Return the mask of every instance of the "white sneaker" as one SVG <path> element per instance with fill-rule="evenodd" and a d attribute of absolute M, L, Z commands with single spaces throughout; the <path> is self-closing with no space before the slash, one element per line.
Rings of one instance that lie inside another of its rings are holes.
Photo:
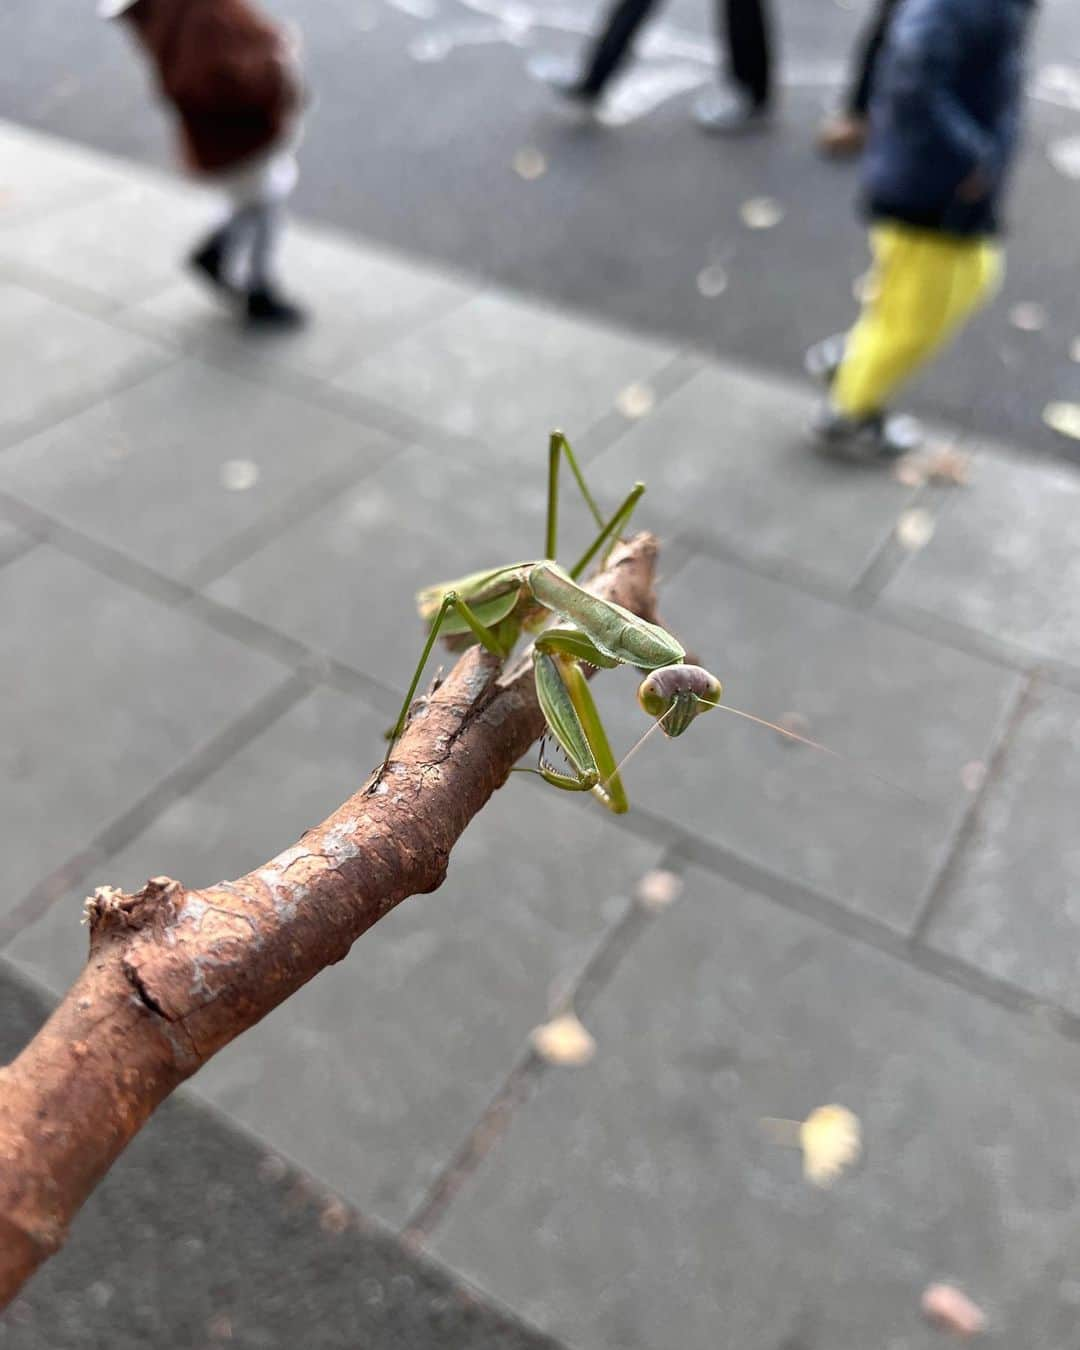
<path fill-rule="evenodd" d="M 733 88 L 720 88 L 707 90 L 695 100 L 692 117 L 701 130 L 711 134 L 738 134 L 767 126 L 771 118 L 771 107 L 767 104 L 755 103 L 744 90 Z"/>

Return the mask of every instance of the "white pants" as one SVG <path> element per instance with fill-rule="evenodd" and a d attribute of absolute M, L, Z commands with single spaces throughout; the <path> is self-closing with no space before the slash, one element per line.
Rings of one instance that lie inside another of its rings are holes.
<path fill-rule="evenodd" d="M 294 189 L 299 176 L 295 150 L 299 137 L 298 127 L 296 133 L 284 142 L 228 171 L 214 176 L 215 183 L 228 200 L 228 215 L 216 234 L 224 255 L 224 268 L 229 280 L 240 289 L 250 291 L 271 287 L 284 207 Z"/>

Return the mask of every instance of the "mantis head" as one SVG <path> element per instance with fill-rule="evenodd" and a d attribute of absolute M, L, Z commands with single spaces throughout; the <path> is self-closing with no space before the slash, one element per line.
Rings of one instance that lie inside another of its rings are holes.
<path fill-rule="evenodd" d="M 638 688 L 638 700 L 644 711 L 658 720 L 662 730 L 669 737 L 677 737 L 684 732 L 696 716 L 716 705 L 722 697 L 722 683 L 703 667 L 679 663 L 660 668 L 650 673 Z"/>

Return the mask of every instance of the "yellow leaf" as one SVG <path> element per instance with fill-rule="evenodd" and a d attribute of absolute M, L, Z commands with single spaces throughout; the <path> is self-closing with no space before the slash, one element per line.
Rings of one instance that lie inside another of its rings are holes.
<path fill-rule="evenodd" d="M 1045 424 L 1059 434 L 1074 439 L 1080 439 L 1080 404 L 1065 402 L 1051 402 L 1044 408 L 1042 417 Z"/>
<path fill-rule="evenodd" d="M 535 1028 L 531 1034 L 531 1041 L 536 1051 L 548 1064 L 577 1067 L 587 1064 L 594 1056 L 597 1042 L 571 1011 Z"/>
<path fill-rule="evenodd" d="M 899 542 L 905 549 L 914 552 L 924 547 L 932 538 L 935 527 L 933 517 L 924 508 L 911 508 L 900 515 L 896 528 L 896 535 Z"/>
<path fill-rule="evenodd" d="M 740 208 L 740 214 L 744 224 L 750 229 L 763 230 L 772 228 L 781 222 L 785 214 L 783 206 L 771 197 L 758 197 L 746 200 Z"/>
<path fill-rule="evenodd" d="M 523 147 L 517 151 L 513 157 L 512 164 L 514 171 L 523 179 L 527 181 L 533 181 L 543 176 L 547 169 L 547 160 L 543 152 L 534 147 Z"/>
<path fill-rule="evenodd" d="M 861 1153 L 861 1127 L 857 1116 L 845 1107 L 834 1104 L 820 1107 L 811 1113 L 800 1127 L 799 1136 L 803 1152 L 804 1176 L 813 1184 L 823 1188 L 831 1185 L 846 1168 L 857 1162 Z"/>

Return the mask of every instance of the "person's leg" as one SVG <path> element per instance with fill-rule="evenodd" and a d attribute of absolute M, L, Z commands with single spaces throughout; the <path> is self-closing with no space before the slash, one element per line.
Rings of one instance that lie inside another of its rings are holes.
<path fill-rule="evenodd" d="M 727 49 L 728 86 L 706 91 L 695 102 L 694 119 L 703 130 L 715 133 L 734 133 L 762 125 L 767 121 L 772 91 L 771 62 L 771 44 L 767 0 L 717 0 L 716 15 L 719 43 Z"/>
<path fill-rule="evenodd" d="M 895 392 L 938 352 L 992 293 L 1000 273 L 1000 255 L 995 245 L 985 240 L 957 240 L 888 223 L 874 228 L 875 273 L 870 295 L 858 321 L 849 334 L 844 355 L 832 385 L 831 400 L 834 411 L 853 421 L 879 414 L 887 407 Z"/>
<path fill-rule="evenodd" d="M 900 0 L 879 0 L 877 12 L 872 25 L 865 35 L 857 50 L 857 62 L 846 100 L 846 109 L 850 117 L 866 119 L 876 67 L 893 13 Z"/>
<path fill-rule="evenodd" d="M 731 77 L 755 107 L 761 108 L 768 104 L 771 96 L 771 45 L 766 0 L 726 0 L 726 24 L 728 59 Z"/>
<path fill-rule="evenodd" d="M 657 0 L 620 0 L 609 13 L 603 30 L 593 46 L 586 71 L 580 83 L 581 91 L 590 98 L 598 98 L 606 84 L 625 57 L 635 35 L 656 5 Z"/>
<path fill-rule="evenodd" d="M 826 119 L 819 131 L 818 147 L 824 153 L 838 158 L 858 154 L 864 146 L 867 132 L 868 110 L 877 65 L 893 13 L 900 0 L 878 0 L 878 8 L 872 24 L 858 44 L 852 74 L 841 109 Z"/>

